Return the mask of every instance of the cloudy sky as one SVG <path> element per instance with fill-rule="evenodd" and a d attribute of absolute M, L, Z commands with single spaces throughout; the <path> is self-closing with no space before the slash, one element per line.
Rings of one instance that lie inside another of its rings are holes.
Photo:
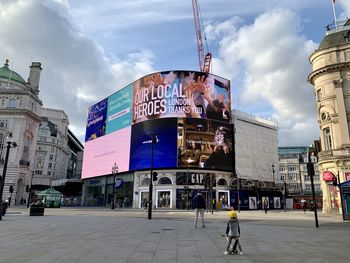
<path fill-rule="evenodd" d="M 155 71 L 180 69 L 191 70 L 199 70 L 191 0 L 0 0 L 0 62 L 10 58 L 10 67 L 24 78 L 28 79 L 29 67 L 32 61 L 40 61 L 43 67 L 40 86 L 40 95 L 45 107 L 63 109 L 69 116 L 71 130 L 83 141 L 85 133 L 85 122 L 88 107 L 142 76 Z M 324 27 L 333 22 L 331 0 L 200 0 L 201 13 L 209 48 L 213 55 L 213 73 L 231 80 L 233 107 L 242 111 L 263 117 L 271 118 L 277 121 L 279 126 L 279 146 L 306 145 L 319 137 L 313 88 L 306 80 L 311 68 L 307 58 L 318 46 L 325 33 Z M 338 20 L 345 19 L 350 13 L 350 0 L 336 0 L 336 9 Z"/>

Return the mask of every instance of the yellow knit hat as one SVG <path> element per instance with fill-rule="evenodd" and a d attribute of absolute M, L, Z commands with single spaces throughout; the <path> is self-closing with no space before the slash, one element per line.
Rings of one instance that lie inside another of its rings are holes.
<path fill-rule="evenodd" d="M 232 218 L 236 218 L 237 214 L 236 215 L 236 211 L 232 210 L 230 211 L 229 212 L 229 217 Z"/>

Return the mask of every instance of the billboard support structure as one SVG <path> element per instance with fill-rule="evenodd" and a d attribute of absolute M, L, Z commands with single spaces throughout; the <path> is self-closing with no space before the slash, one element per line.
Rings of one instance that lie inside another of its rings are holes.
<path fill-rule="evenodd" d="M 152 208 L 153 204 L 152 200 L 153 194 L 153 169 L 154 151 L 154 145 L 157 141 L 157 135 L 155 134 L 151 134 L 152 138 L 151 147 L 151 164 L 150 175 L 149 190 L 149 194 L 148 211 L 148 219 L 151 220 L 152 218 Z"/>

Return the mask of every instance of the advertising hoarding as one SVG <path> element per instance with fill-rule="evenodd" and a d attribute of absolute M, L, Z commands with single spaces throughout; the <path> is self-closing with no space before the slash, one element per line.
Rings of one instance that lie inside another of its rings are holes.
<path fill-rule="evenodd" d="M 86 130 L 82 178 L 86 178 L 110 174 L 112 165 L 117 162 L 120 172 L 131 170 L 149 169 L 151 160 L 151 144 L 147 142 L 151 133 L 157 134 L 159 142 L 154 146 L 154 168 L 174 168 L 193 167 L 209 169 L 231 170 L 232 162 L 228 163 L 232 155 L 232 142 L 226 138 L 231 136 L 229 127 L 231 122 L 230 109 L 230 81 L 207 73 L 188 71 L 165 71 L 151 74 L 141 78 L 89 108 Z M 203 127 L 196 130 L 191 130 L 196 124 Z M 220 137 L 224 138 L 223 142 Z"/>
<path fill-rule="evenodd" d="M 192 167 L 232 171 L 232 136 L 230 124 L 225 123 L 212 120 L 208 120 L 189 118 L 179 119 L 178 126 L 179 135 L 178 136 L 178 167 Z"/>
<path fill-rule="evenodd" d="M 104 135 L 105 133 L 106 124 L 107 106 L 107 99 L 105 99 L 92 106 L 88 109 L 88 115 L 86 129 L 85 142 L 88 141 L 95 139 Z"/>
<path fill-rule="evenodd" d="M 133 124 L 148 120 L 161 118 L 176 117 L 208 118 L 227 122 L 231 122 L 230 109 L 230 84 L 228 80 L 207 73 L 186 71 L 170 71 L 154 73 L 146 76 L 134 82 L 133 95 Z"/>
<path fill-rule="evenodd" d="M 129 170 L 129 156 L 130 146 L 131 128 L 130 126 L 96 139 L 85 143 L 83 160 L 82 175 L 82 179 L 90 178 L 91 177 L 100 176 L 112 173 L 112 168 L 115 163 L 118 167 L 118 172 L 124 172 Z"/>
<path fill-rule="evenodd" d="M 132 117 L 132 94 L 133 90 L 132 87 L 132 83 L 126 87 L 112 95 L 108 97 L 107 121 L 106 126 L 106 135 L 123 128 L 127 127 L 131 125 Z"/>
<path fill-rule="evenodd" d="M 168 119 L 147 121 L 132 126 L 130 158 L 130 170 L 150 169 L 151 165 L 152 138 L 151 134 L 156 134 L 156 142 L 154 145 L 154 153 L 153 168 L 175 168 L 177 160 L 177 118 L 170 118 Z"/>

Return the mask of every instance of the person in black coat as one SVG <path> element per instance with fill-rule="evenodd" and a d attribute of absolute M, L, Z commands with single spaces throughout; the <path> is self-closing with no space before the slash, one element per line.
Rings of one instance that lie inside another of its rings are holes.
<path fill-rule="evenodd" d="M 200 192 L 198 192 L 195 197 L 193 203 L 195 211 L 195 216 L 194 227 L 197 228 L 198 215 L 200 214 L 202 221 L 202 227 L 205 228 L 204 219 L 204 210 L 206 209 L 206 205 L 205 200 L 203 196 Z"/>

